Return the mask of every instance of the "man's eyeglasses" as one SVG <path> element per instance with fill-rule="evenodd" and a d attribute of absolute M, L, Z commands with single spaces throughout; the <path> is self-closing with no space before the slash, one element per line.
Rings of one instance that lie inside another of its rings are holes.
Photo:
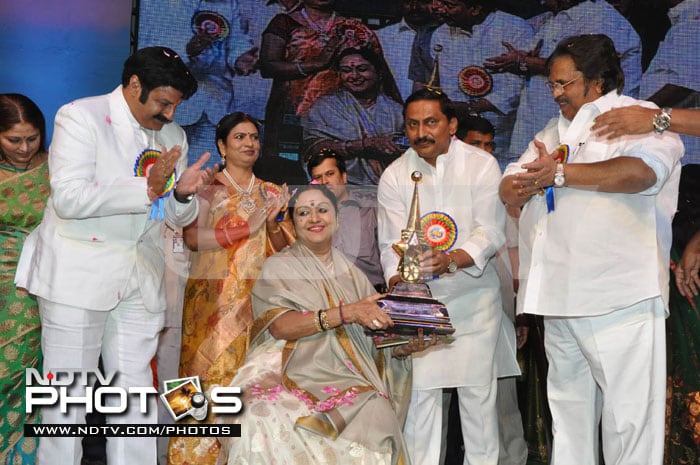
<path fill-rule="evenodd" d="M 563 92 L 567 86 L 568 86 L 574 82 L 582 78 L 584 76 L 579 76 L 569 81 L 562 84 L 562 83 L 557 82 L 553 83 L 548 81 L 545 84 L 550 91 L 551 92 L 557 91 L 561 91 Z"/>

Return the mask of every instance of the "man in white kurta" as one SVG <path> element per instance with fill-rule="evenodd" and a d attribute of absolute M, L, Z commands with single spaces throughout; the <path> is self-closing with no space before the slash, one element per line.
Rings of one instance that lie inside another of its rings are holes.
<path fill-rule="evenodd" d="M 552 95 L 560 105 L 562 115 L 551 120 L 519 160 L 508 167 L 501 185 L 501 198 L 510 205 L 524 205 L 520 221 L 520 286 L 517 312 L 545 315 L 545 347 L 549 363 L 548 398 L 553 420 L 552 465 L 593 465 L 598 463 L 598 433 L 601 424 L 605 464 L 661 464 L 663 453 L 665 397 L 665 347 L 664 316 L 668 309 L 669 256 L 671 241 L 671 220 L 675 211 L 683 147 L 676 134 L 625 136 L 611 141 L 594 136 L 589 129 L 597 115 L 612 108 L 641 103 L 620 94 L 622 73 L 612 41 L 603 35 L 587 35 L 560 42 L 549 61 L 549 82 L 555 85 Z M 556 148 L 565 144 L 570 149 L 566 164 L 555 162 Z M 548 213 L 548 198 L 553 199 L 553 210 Z"/>
<path fill-rule="evenodd" d="M 164 322 L 165 301 L 162 223 L 149 217 L 168 181 L 179 176 L 176 186 L 163 201 L 164 217 L 174 225 L 184 226 L 197 219 L 198 207 L 193 198 L 197 188 L 211 179 L 213 171 L 199 171 L 209 156 L 202 156 L 196 164 L 187 169 L 187 143 L 184 131 L 171 121 L 179 103 L 197 90 L 197 82 L 173 50 L 162 47 L 149 47 L 138 51 L 125 62 L 121 85 L 109 94 L 77 100 L 62 107 L 57 114 L 49 161 L 51 192 L 42 223 L 25 241 L 15 282 L 38 297 L 42 328 L 43 373 L 59 370 L 96 370 L 101 355 L 105 372 L 117 374 L 111 385 L 124 388 L 153 386 L 150 363 L 156 351 L 158 336 Z M 156 464 L 156 437 L 109 437 L 105 448 L 110 465 Z M 37 454 L 38 464 L 80 465 L 82 449 L 79 437 L 47 437 L 41 439 Z M 131 396 L 126 412 L 120 415 L 106 415 L 108 423 L 157 423 L 156 397 L 152 395 L 147 403 L 147 413 L 140 412 L 140 403 Z M 56 406 L 41 409 L 42 422 L 46 424 L 85 424 L 85 406 L 73 405 L 62 415 Z M 158 161 L 151 165 L 148 177 L 136 175 L 135 166 L 148 163 L 146 154 L 161 150 Z M 68 392 L 74 397 L 85 396 L 85 387 L 76 382 Z"/>
<path fill-rule="evenodd" d="M 457 123 L 452 105 L 444 94 L 424 89 L 410 96 L 405 106 L 406 132 L 412 147 L 386 169 L 381 178 L 378 189 L 378 212 L 379 242 L 383 268 L 389 285 L 396 283 L 399 257 L 392 248 L 407 224 L 413 191 L 412 172 L 421 171 L 422 179 L 418 186 L 421 213 L 425 216 L 443 221 L 442 234 L 431 235 L 433 244 L 445 250 L 432 249 L 423 256 L 420 267 L 429 276 L 438 276 L 428 283 L 433 296 L 445 304 L 456 329 L 454 342 L 424 352 L 414 357 L 413 391 L 404 433 L 413 465 L 434 464 L 439 462 L 442 424 L 442 387 L 457 387 L 467 464 L 497 464 L 499 450 L 496 405 L 496 349 L 500 338 L 504 338 L 499 280 L 491 259 L 504 241 L 504 209 L 496 194 L 500 173 L 496 160 L 488 154 L 453 138 Z M 511 350 L 512 375 L 518 373 Z M 448 272 L 451 261 L 456 264 L 456 272 Z M 498 370 L 506 367 L 499 362 Z"/>
<path fill-rule="evenodd" d="M 402 19 L 398 22 L 375 31 L 383 50 L 385 59 L 390 68 L 400 92 L 402 99 L 408 98 L 413 91 L 413 82 L 409 77 L 409 65 L 414 42 L 417 32 L 424 27 L 429 27 L 432 20 L 427 1 L 403 0 L 401 4 Z"/>

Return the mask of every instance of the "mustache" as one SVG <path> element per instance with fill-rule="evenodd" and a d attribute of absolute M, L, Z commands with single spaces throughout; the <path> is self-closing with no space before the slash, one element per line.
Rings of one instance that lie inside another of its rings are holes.
<path fill-rule="evenodd" d="M 435 143 L 435 140 L 432 138 L 428 136 L 425 136 L 421 137 L 414 139 L 413 144 L 416 145 L 424 143 Z"/>
<path fill-rule="evenodd" d="M 158 114 L 154 116 L 154 119 L 167 124 L 172 122 L 173 121 L 169 119 L 161 114 Z"/>
<path fill-rule="evenodd" d="M 555 99 L 555 104 L 556 102 L 559 106 L 560 105 L 564 103 L 567 104 L 569 103 L 569 100 L 565 97 L 560 96 Z"/>

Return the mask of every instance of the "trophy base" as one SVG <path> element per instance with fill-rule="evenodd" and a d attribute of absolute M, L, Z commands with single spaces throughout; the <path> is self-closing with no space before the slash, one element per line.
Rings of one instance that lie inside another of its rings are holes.
<path fill-rule="evenodd" d="M 381 348 L 405 344 L 418 335 L 418 331 L 422 328 L 424 337 L 429 340 L 434 333 L 446 342 L 451 342 L 452 338 L 448 337 L 456 331 L 450 321 L 446 306 L 433 297 L 429 287 L 424 283 L 407 283 L 400 281 L 395 285 L 390 294 L 378 301 L 378 305 L 385 310 L 394 322 L 394 327 L 377 331 L 366 329 L 366 333 L 372 336 L 377 347 Z"/>

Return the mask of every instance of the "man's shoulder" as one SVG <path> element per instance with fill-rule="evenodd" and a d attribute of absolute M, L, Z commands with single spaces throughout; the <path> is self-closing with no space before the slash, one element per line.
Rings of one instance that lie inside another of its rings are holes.
<path fill-rule="evenodd" d="M 94 96 L 83 97 L 65 104 L 59 109 L 59 113 L 70 112 L 71 110 L 93 112 L 109 108 L 111 93 Z"/>
<path fill-rule="evenodd" d="M 347 187 L 349 199 L 355 201 L 361 208 L 370 207 L 376 207 L 377 197 L 377 186 L 348 185 Z"/>

